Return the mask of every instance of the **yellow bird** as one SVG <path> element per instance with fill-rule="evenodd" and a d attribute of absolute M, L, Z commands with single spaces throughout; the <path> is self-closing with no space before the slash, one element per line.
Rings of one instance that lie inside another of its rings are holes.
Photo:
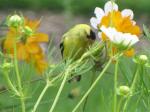
<path fill-rule="evenodd" d="M 63 35 L 62 40 L 60 46 L 61 51 L 63 58 L 63 59 L 68 60 L 66 59 L 71 59 L 75 60 L 80 58 L 83 54 L 95 40 L 96 38 L 95 34 L 92 30 L 90 26 L 86 24 L 79 24 L 77 25 L 76 25 L 66 33 Z"/>

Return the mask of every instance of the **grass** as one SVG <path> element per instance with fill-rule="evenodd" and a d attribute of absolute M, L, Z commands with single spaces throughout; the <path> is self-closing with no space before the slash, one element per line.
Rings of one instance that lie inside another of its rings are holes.
<path fill-rule="evenodd" d="M 112 104 L 113 106 L 114 80 L 113 82 L 114 76 L 114 64 L 111 64 L 111 65 L 107 71 L 90 94 L 87 102 L 86 107 L 84 112 L 92 112 L 94 108 L 94 112 L 111 112 L 113 109 Z M 89 89 L 93 75 L 97 78 L 100 71 L 96 71 L 94 72 L 91 70 L 82 74 L 82 80 L 79 82 L 66 83 L 54 112 L 71 112 L 74 107 L 82 97 L 87 90 Z M 24 93 L 27 99 L 26 102 L 26 112 L 30 112 L 45 85 L 45 83 L 44 79 L 40 76 L 36 75 L 34 69 L 31 65 L 29 66 L 28 64 L 20 63 L 20 69 L 22 76 L 23 83 Z M 139 79 L 137 82 L 135 95 L 134 93 L 133 96 L 129 102 L 126 112 L 149 112 L 150 110 L 150 94 L 144 89 L 150 90 L 150 70 L 146 69 L 147 73 L 140 72 L 140 76 L 143 77 L 143 82 Z M 136 69 L 136 65 L 131 58 L 122 57 L 119 64 L 118 82 L 118 86 L 125 85 L 126 85 L 130 86 Z M 20 106 L 19 99 L 10 92 L 12 91 L 7 91 L 2 93 L 2 90 L 0 93 L 0 112 L 20 112 Z M 60 83 L 61 85 L 61 80 L 59 80 L 51 87 L 48 90 L 44 96 L 38 107 L 36 112 L 39 112 L 43 111 L 47 112 L 50 108 L 52 104 L 59 87 Z M 73 89 L 76 89 L 74 88 L 79 88 L 79 93 L 72 99 L 71 100 L 68 96 Z M 64 70 L 65 69 L 64 64 L 60 64 L 55 70 L 54 73 L 58 74 Z M 16 80 L 15 74 L 16 73 L 12 71 L 10 75 L 13 83 L 14 85 L 16 83 L 15 78 Z M 0 79 L 1 85 L 6 86 L 7 85 L 3 77 L 2 73 L 0 73 Z M 83 103 L 78 110 L 77 112 L 82 112 L 83 108 Z M 144 52 L 145 47 L 144 49 L 143 47 L 143 53 L 148 55 L 150 57 L 148 52 Z M 41 79 L 41 78 L 44 80 L 39 80 L 33 81 L 29 83 L 30 80 Z M 118 103 L 121 99 L 121 96 L 117 96 L 118 98 Z M 53 59 L 50 54 L 49 58 Z M 122 104 L 120 108 L 124 108 L 122 106 Z M 49 52 L 52 54 L 54 53 Z"/>
<path fill-rule="evenodd" d="M 114 68 L 112 64 L 108 71 L 94 89 L 90 95 L 87 104 L 85 111 L 86 112 L 92 112 L 94 107 L 94 112 L 98 112 L 100 111 L 105 112 L 109 112 L 112 110 L 113 98 L 113 73 L 110 73 Z M 98 72 L 94 74 L 91 72 L 87 72 L 83 74 L 81 82 L 67 83 L 62 93 L 58 104 L 55 109 L 55 112 L 70 112 L 77 103 L 81 97 L 86 91 L 89 88 L 91 80 L 92 75 L 96 75 L 96 77 L 99 73 Z M 131 101 L 129 103 L 127 112 L 149 112 L 150 110 L 148 109 L 150 100 L 149 94 L 148 96 L 144 95 L 146 93 L 140 92 L 142 88 L 138 88 L 141 86 L 137 84 L 137 94 L 133 96 Z M 31 108 L 40 94 L 45 84 L 46 83 L 42 80 L 38 81 L 36 81 L 27 85 L 27 83 L 24 87 L 24 88 L 28 88 L 25 93 L 26 93 L 27 99 L 26 105 L 27 109 L 27 112 L 29 112 Z M 19 108 L 20 104 L 18 106 L 18 99 L 15 98 L 11 93 L 7 91 L 8 92 L 2 93 L 0 95 L 0 100 L 1 98 L 0 105 L 0 111 L 3 112 L 12 112 L 12 111 L 16 112 L 20 112 L 18 108 Z M 59 86 L 61 82 L 57 82 L 54 86 L 49 88 L 41 102 L 37 110 L 37 112 L 45 111 L 45 112 L 49 110 L 50 106 L 52 103 L 57 91 Z M 126 68 L 123 67 L 125 66 L 121 66 L 124 70 L 125 71 L 132 72 L 130 73 L 125 72 L 126 78 L 127 76 L 130 82 L 135 70 L 135 65 L 132 61 L 131 59 L 127 59 L 125 58 L 121 60 L 121 65 L 125 64 L 130 66 L 126 66 Z M 120 69 L 118 80 L 119 80 L 118 85 L 128 85 L 128 83 L 126 80 Z M 79 96 L 78 96 L 73 99 L 68 98 L 70 91 L 75 88 L 79 88 Z M 145 77 L 144 81 L 149 89 L 150 82 Z M 28 77 L 28 75 L 32 77 L 33 77 L 33 74 L 28 74 L 24 73 L 23 75 Z M 82 105 L 78 111 L 78 112 L 82 111 Z M 1 82 L 4 82 L 1 77 Z M 142 96 L 143 97 L 139 97 L 141 94 Z M 150 74 L 146 74 L 144 75 L 148 75 Z M 28 80 L 26 79 L 24 78 L 24 80 Z M 17 107 L 14 106 L 17 105 Z M 11 109 L 8 108 L 11 107 Z"/>

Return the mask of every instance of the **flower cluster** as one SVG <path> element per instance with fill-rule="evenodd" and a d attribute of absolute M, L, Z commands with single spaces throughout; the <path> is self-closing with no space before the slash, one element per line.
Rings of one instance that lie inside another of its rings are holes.
<path fill-rule="evenodd" d="M 141 32 L 140 28 L 136 24 L 136 23 L 133 19 L 134 15 L 132 10 L 128 9 L 124 9 L 123 11 L 119 11 L 118 9 L 118 5 L 112 1 L 109 1 L 105 4 L 104 9 L 104 10 L 100 8 L 96 7 L 94 12 L 96 16 L 97 17 L 92 17 L 90 21 L 93 28 L 97 29 L 99 33 L 98 34 L 101 39 L 106 42 L 110 44 L 113 44 L 113 52 L 117 52 L 119 50 L 124 50 L 124 54 L 128 55 L 126 56 L 131 56 L 134 54 L 134 50 L 132 47 L 133 45 L 139 41 L 139 36 Z"/>
<path fill-rule="evenodd" d="M 8 55 L 12 58 L 13 58 L 15 53 L 15 48 L 16 50 L 17 59 L 20 60 L 28 62 L 32 62 L 35 66 L 37 70 L 41 73 L 44 71 L 47 66 L 47 61 L 46 63 L 45 55 L 41 46 L 40 47 L 40 43 L 45 43 L 49 41 L 48 36 L 47 34 L 37 32 L 37 28 L 39 27 L 40 23 L 40 21 L 38 20 L 30 20 L 26 18 L 24 20 L 24 18 L 17 15 L 13 15 L 15 16 L 8 17 L 7 23 L 9 28 L 9 31 L 8 31 L 5 39 L 3 45 L 3 52 Z"/>

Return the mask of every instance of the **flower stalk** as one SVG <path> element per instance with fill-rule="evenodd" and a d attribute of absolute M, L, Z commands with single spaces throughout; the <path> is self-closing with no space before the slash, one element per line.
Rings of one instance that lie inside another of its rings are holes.
<path fill-rule="evenodd" d="M 15 88 L 10 79 L 9 76 L 8 72 L 3 72 L 5 78 L 10 89 L 18 96 L 20 95 L 17 89 Z"/>
<path fill-rule="evenodd" d="M 14 62 L 15 68 L 17 79 L 18 86 L 19 92 L 20 95 L 19 95 L 21 103 L 22 111 L 23 112 L 25 112 L 25 100 L 24 102 L 25 98 L 24 100 L 24 94 L 23 94 L 21 80 L 18 66 L 17 53 L 16 41 L 15 40 L 14 47 Z M 18 29 L 16 27 L 16 39 L 18 35 L 17 34 Z"/>
<path fill-rule="evenodd" d="M 35 104 L 33 108 L 32 112 L 34 112 L 38 109 L 37 108 L 41 101 L 43 97 L 50 85 L 47 83 L 42 91 Z"/>
<path fill-rule="evenodd" d="M 102 71 L 97 78 L 93 83 L 91 86 L 81 99 L 72 111 L 72 112 L 76 112 L 79 107 L 82 103 L 87 97 L 94 88 L 104 74 L 110 65 L 112 61 L 111 59 L 110 59 L 103 70 Z"/>
<path fill-rule="evenodd" d="M 66 73 L 65 75 L 64 73 L 64 77 L 59 89 L 53 103 L 49 111 L 49 112 L 53 112 L 54 109 L 58 101 L 63 89 L 65 85 L 65 83 L 67 80 L 69 73 L 69 69 Z"/>
<path fill-rule="evenodd" d="M 117 108 L 117 80 L 118 70 L 119 60 L 117 59 L 115 66 L 114 80 L 114 105 L 113 110 L 114 108 L 113 112 L 116 112 Z"/>
<path fill-rule="evenodd" d="M 131 90 L 132 94 L 133 94 L 136 84 L 138 78 L 139 72 L 139 64 L 136 71 L 136 72 L 134 76 L 134 78 L 130 88 L 131 88 Z M 130 100 L 132 96 L 130 95 L 129 95 L 126 100 L 123 107 L 123 112 L 125 112 L 127 107 L 128 103 Z"/>
<path fill-rule="evenodd" d="M 48 89 L 52 84 L 54 82 L 61 76 L 59 74 L 58 76 L 53 79 L 54 80 L 49 81 L 49 79 L 47 79 L 46 84 L 40 95 L 37 100 L 33 108 L 32 112 L 36 112 L 37 108 L 39 105 L 43 97 Z"/>

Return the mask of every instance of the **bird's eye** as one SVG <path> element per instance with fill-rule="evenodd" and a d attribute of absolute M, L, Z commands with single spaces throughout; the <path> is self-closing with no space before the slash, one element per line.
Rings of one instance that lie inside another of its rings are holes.
<path fill-rule="evenodd" d="M 90 31 L 90 35 L 87 36 L 87 38 L 94 40 L 96 39 L 96 37 L 95 33 L 91 30 Z"/>

